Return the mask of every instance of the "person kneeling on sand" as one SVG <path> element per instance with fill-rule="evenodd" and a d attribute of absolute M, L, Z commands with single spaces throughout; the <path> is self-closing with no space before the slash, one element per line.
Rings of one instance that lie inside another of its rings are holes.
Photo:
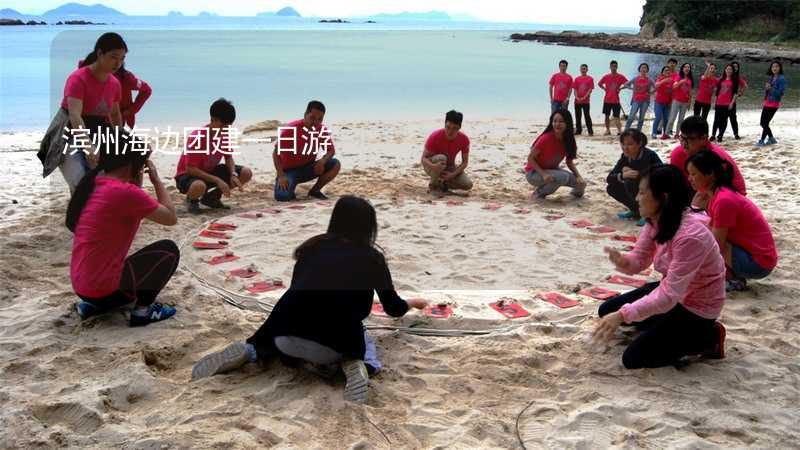
<path fill-rule="evenodd" d="M 210 123 L 191 132 L 186 138 L 185 149 L 178 162 L 175 179 L 178 190 L 185 195 L 188 212 L 196 214 L 201 212 L 200 203 L 213 209 L 229 209 L 229 207 L 221 202 L 221 197 L 230 195 L 231 189 L 240 188 L 252 179 L 252 169 L 234 164 L 233 149 L 229 140 L 231 126 L 235 119 L 236 113 L 234 106 L 226 99 L 220 98 L 210 106 Z M 225 164 L 219 163 L 224 156 Z"/>
<path fill-rule="evenodd" d="M 714 359 L 723 359 L 725 354 L 725 328 L 718 320 L 725 300 L 725 265 L 714 236 L 708 226 L 708 217 L 689 208 L 689 191 L 681 171 L 669 164 L 653 168 L 640 182 L 638 198 L 640 213 L 647 221 L 639 236 L 633 251 L 624 255 L 614 249 L 606 248 L 610 260 L 620 272 L 630 275 L 637 274 L 653 263 L 655 270 L 663 274 L 662 280 L 607 300 L 599 306 L 600 321 L 594 331 L 594 339 L 607 340 L 614 336 L 618 328 L 624 324 L 632 325 L 642 331 L 625 350 L 621 361 L 627 369 L 663 367 L 676 364 L 683 356 L 700 355 Z"/>
<path fill-rule="evenodd" d="M 610 196 L 627 207 L 629 209 L 618 214 L 618 218 L 638 220 L 638 226 L 643 226 L 646 222 L 640 217 L 637 199 L 639 185 L 641 178 L 647 175 L 652 167 L 663 164 L 658 155 L 652 150 L 646 147 L 647 143 L 647 136 L 637 129 L 629 129 L 622 133 L 619 138 L 621 148 L 623 153 L 615 166 L 607 176 L 607 191 Z"/>
<path fill-rule="evenodd" d="M 421 163 L 426 173 L 430 178 L 429 191 L 446 191 L 450 189 L 461 190 L 470 190 L 474 184 L 464 172 L 469 162 L 469 151 L 470 141 L 468 137 L 460 131 L 463 119 L 463 114 L 454 110 L 446 113 L 444 128 L 434 131 L 426 141 Z M 461 153 L 461 163 L 456 167 L 455 156 Z"/>
<path fill-rule="evenodd" d="M 346 377 L 344 399 L 357 403 L 366 403 L 368 395 L 368 374 L 378 372 L 383 367 L 377 357 L 375 345 L 366 333 L 362 322 L 370 313 L 376 291 L 386 313 L 393 317 L 401 317 L 411 308 L 424 309 L 427 305 L 426 300 L 416 299 L 402 300 L 395 291 L 386 261 L 376 244 L 377 224 L 375 210 L 365 199 L 346 195 L 337 201 L 326 233 L 310 238 L 294 251 L 296 262 L 290 287 L 278 301 L 263 325 L 245 342 L 236 342 L 217 352 L 204 356 L 193 368 L 191 379 L 195 380 L 236 369 L 248 362 L 263 361 L 276 356 L 284 360 L 295 361 L 299 360 L 323 367 L 327 372 L 340 366 Z"/>
<path fill-rule="evenodd" d="M 75 306 L 82 319 L 131 304 L 130 326 L 142 326 L 169 318 L 177 312 L 175 308 L 154 301 L 177 269 L 179 261 L 179 249 L 172 240 L 159 240 L 126 257 L 143 217 L 159 224 L 171 226 L 177 223 L 177 217 L 169 195 L 146 152 L 126 149 L 134 143 L 124 130 L 115 130 L 119 135 L 115 148 L 100 152 L 98 164 L 81 179 L 68 205 L 66 220 L 66 227 L 74 233 L 70 270 L 73 289 L 82 300 Z M 141 188 L 145 169 L 156 192 L 156 201 Z"/>
<path fill-rule="evenodd" d="M 567 186 L 572 188 L 571 194 L 576 198 L 583 197 L 586 183 L 577 171 L 574 161 L 577 157 L 577 145 L 575 139 L 571 114 L 566 109 L 560 109 L 551 114 L 548 125 L 532 144 L 525 168 L 527 182 L 536 187 L 533 193 L 533 200 L 543 199 L 554 192 L 560 187 Z M 568 171 L 560 168 L 560 164 L 565 158 Z"/>

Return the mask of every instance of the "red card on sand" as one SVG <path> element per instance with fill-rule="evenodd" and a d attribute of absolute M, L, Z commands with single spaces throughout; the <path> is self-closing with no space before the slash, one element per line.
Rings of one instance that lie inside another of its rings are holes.
<path fill-rule="evenodd" d="M 230 239 L 233 237 L 232 236 L 226 233 L 218 231 L 208 230 L 204 230 L 200 232 L 199 236 L 217 239 Z"/>
<path fill-rule="evenodd" d="M 269 208 L 268 208 L 261 210 L 261 212 L 269 214 L 278 214 L 282 211 L 280 209 L 271 207 Z"/>
<path fill-rule="evenodd" d="M 563 309 L 572 307 L 582 304 L 578 301 L 557 292 L 546 292 L 538 294 L 539 298 L 558 307 Z"/>
<path fill-rule="evenodd" d="M 637 288 L 644 286 L 646 283 L 646 281 L 625 276 L 617 275 L 612 275 L 607 278 L 607 281 L 611 283 L 625 285 Z"/>
<path fill-rule="evenodd" d="M 305 207 L 304 205 L 296 204 L 292 205 L 286 207 L 289 209 L 292 209 L 297 210 L 304 209 Z"/>
<path fill-rule="evenodd" d="M 599 300 L 606 300 L 613 297 L 617 296 L 621 293 L 611 290 L 600 287 L 592 287 L 580 291 L 579 294 L 585 296 Z"/>
<path fill-rule="evenodd" d="M 263 217 L 263 213 L 259 212 L 246 212 L 248 213 L 244 213 L 237 215 L 237 217 L 249 219 L 256 219 L 261 218 Z"/>
<path fill-rule="evenodd" d="M 548 215 L 544 216 L 544 218 L 549 221 L 553 221 L 561 219 L 565 216 L 562 215 Z"/>
<path fill-rule="evenodd" d="M 221 231 L 231 231 L 236 229 L 237 227 L 236 225 L 232 224 L 217 222 L 216 222 L 209 224 L 208 229 L 212 230 Z"/>
<path fill-rule="evenodd" d="M 371 311 L 373 315 L 374 314 L 380 316 L 387 316 L 383 307 L 382 304 L 378 303 L 373 303 Z"/>
<path fill-rule="evenodd" d="M 512 319 L 530 316 L 529 312 L 525 310 L 522 306 L 510 299 L 502 299 L 496 302 L 489 303 L 490 307 L 504 316 Z"/>
<path fill-rule="evenodd" d="M 617 241 L 631 242 L 634 243 L 638 240 L 636 236 L 628 235 L 615 235 L 610 239 Z"/>
<path fill-rule="evenodd" d="M 236 269 L 229 272 L 228 275 L 232 277 L 244 278 L 245 279 L 254 277 L 262 273 L 248 268 L 242 268 L 240 269 Z"/>
<path fill-rule="evenodd" d="M 239 259 L 239 257 L 234 255 L 220 255 L 212 258 L 206 261 L 208 264 L 213 265 L 218 265 L 223 263 L 235 261 Z"/>
<path fill-rule="evenodd" d="M 267 292 L 283 288 L 283 283 L 275 283 L 271 281 L 261 281 L 255 283 L 251 285 L 246 288 L 249 292 L 254 294 Z"/>
<path fill-rule="evenodd" d="M 202 242 L 198 241 L 193 243 L 193 247 L 197 249 L 222 249 L 226 248 L 228 244 L 223 241 L 219 242 Z"/>
<path fill-rule="evenodd" d="M 448 206 L 460 206 L 464 204 L 464 202 L 459 200 L 451 200 L 447 201 L 447 203 Z"/>
<path fill-rule="evenodd" d="M 514 213 L 519 214 L 528 214 L 532 211 L 528 208 L 522 207 L 514 209 Z"/>
<path fill-rule="evenodd" d="M 503 207 L 502 206 L 502 205 L 495 203 L 488 203 L 482 207 L 482 209 L 491 211 L 495 211 Z"/>
<path fill-rule="evenodd" d="M 314 203 L 318 206 L 329 207 L 334 205 L 333 202 L 329 201 L 317 201 Z"/>
<path fill-rule="evenodd" d="M 436 318 L 445 319 L 451 317 L 452 313 L 453 313 L 451 305 L 432 305 L 434 306 L 429 306 L 424 309 L 424 314 L 429 317 Z"/>
<path fill-rule="evenodd" d="M 614 228 L 606 226 L 596 226 L 598 227 L 593 227 L 589 228 L 590 231 L 598 233 L 610 233 L 616 231 Z"/>
<path fill-rule="evenodd" d="M 571 222 L 570 223 L 573 227 L 580 228 L 585 228 L 590 227 L 594 224 L 593 223 L 587 220 L 583 219 L 580 220 Z"/>

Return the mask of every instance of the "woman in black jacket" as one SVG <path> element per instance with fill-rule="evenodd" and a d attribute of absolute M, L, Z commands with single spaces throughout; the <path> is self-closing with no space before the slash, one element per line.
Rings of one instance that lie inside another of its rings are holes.
<path fill-rule="evenodd" d="M 623 152 L 618 161 L 607 177 L 607 191 L 610 196 L 627 207 L 628 211 L 620 212 L 617 217 L 625 219 L 639 220 L 639 225 L 644 226 L 643 220 L 640 218 L 637 197 L 639 186 L 639 181 L 648 174 L 651 168 L 662 163 L 658 155 L 652 150 L 646 147 L 647 143 L 647 136 L 637 129 L 629 129 L 622 133 L 619 138 L 621 147 Z"/>
<path fill-rule="evenodd" d="M 296 261 L 290 286 L 259 330 L 245 342 L 235 342 L 222 350 L 205 356 L 194 366 L 192 378 L 197 379 L 236 369 L 246 363 L 277 356 L 294 358 L 325 366 L 340 364 L 346 376 L 345 399 L 358 403 L 366 403 L 368 386 L 368 372 L 376 372 L 382 368 L 375 354 L 375 347 L 365 332 L 362 322 L 371 312 L 374 294 L 376 291 L 386 313 L 394 317 L 403 316 L 410 307 L 424 309 L 428 303 L 420 299 L 402 300 L 395 291 L 386 261 L 375 242 L 377 234 L 376 211 L 365 199 L 346 195 L 337 201 L 333 211 L 327 233 L 312 237 L 294 251 Z"/>

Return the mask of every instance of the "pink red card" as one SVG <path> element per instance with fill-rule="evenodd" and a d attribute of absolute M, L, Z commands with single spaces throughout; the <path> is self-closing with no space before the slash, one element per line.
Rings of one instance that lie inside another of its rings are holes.
<path fill-rule="evenodd" d="M 448 200 L 446 204 L 448 205 L 446 206 L 460 206 L 464 204 L 464 202 L 459 200 Z"/>
<path fill-rule="evenodd" d="M 579 220 L 570 222 L 571 225 L 576 228 L 585 228 L 593 226 L 593 223 L 587 220 L 583 219 Z"/>
<path fill-rule="evenodd" d="M 208 230 L 204 230 L 200 232 L 199 236 L 217 239 L 230 239 L 233 237 L 232 236 L 226 233 L 218 231 Z"/>
<path fill-rule="evenodd" d="M 222 231 L 231 231 L 236 229 L 237 227 L 236 225 L 232 224 L 217 222 L 213 222 L 215 223 L 211 223 L 208 227 L 209 230 Z"/>
<path fill-rule="evenodd" d="M 299 204 L 295 204 L 287 206 L 288 209 L 298 210 L 306 208 L 304 207 L 306 206 Z"/>
<path fill-rule="evenodd" d="M 387 316 L 387 315 L 381 303 L 373 303 L 372 308 L 371 310 L 372 314 L 379 316 Z"/>
<path fill-rule="evenodd" d="M 242 278 L 246 279 L 254 277 L 262 273 L 250 268 L 242 268 L 240 269 L 236 269 L 229 272 L 228 275 L 231 277 L 235 277 Z"/>
<path fill-rule="evenodd" d="M 590 227 L 589 230 L 596 233 L 611 233 L 617 230 L 613 228 L 606 226 L 598 226 L 596 227 Z"/>
<path fill-rule="evenodd" d="M 617 241 L 629 242 L 633 243 L 637 242 L 637 237 L 632 235 L 615 235 L 610 239 Z"/>
<path fill-rule="evenodd" d="M 491 211 L 495 211 L 500 209 L 501 207 L 502 209 L 502 205 L 497 203 L 488 203 L 482 207 L 482 209 Z"/>
<path fill-rule="evenodd" d="M 270 207 L 271 208 L 266 208 L 260 211 L 267 214 L 278 214 L 282 211 L 278 208 Z"/>
<path fill-rule="evenodd" d="M 451 305 L 440 304 L 426 307 L 423 312 L 426 316 L 434 318 L 446 319 L 452 316 L 453 312 Z"/>
<path fill-rule="evenodd" d="M 489 304 L 490 307 L 504 316 L 511 319 L 530 316 L 530 313 L 527 311 L 519 304 L 510 299 L 502 299 Z"/>
<path fill-rule="evenodd" d="M 228 255 L 222 255 L 216 256 L 206 261 L 209 265 L 217 265 L 238 260 L 240 258 L 232 254 Z"/>
<path fill-rule="evenodd" d="M 249 292 L 254 294 L 268 292 L 283 288 L 284 287 L 282 282 L 274 281 L 262 281 L 254 283 L 246 288 Z"/>
<path fill-rule="evenodd" d="M 249 219 L 258 219 L 263 217 L 263 213 L 259 212 L 248 212 L 246 213 L 238 214 L 237 217 Z"/>
<path fill-rule="evenodd" d="M 316 201 L 315 203 L 317 206 L 328 207 L 335 205 L 330 201 Z"/>
<path fill-rule="evenodd" d="M 606 300 L 613 297 L 617 296 L 621 293 L 611 290 L 600 287 L 592 287 L 580 291 L 579 294 L 585 296 L 599 300 Z"/>
<path fill-rule="evenodd" d="M 553 221 L 559 220 L 565 217 L 562 215 L 547 215 L 543 217 L 546 219 L 544 220 Z"/>
<path fill-rule="evenodd" d="M 560 308 L 568 308 L 576 306 L 582 304 L 576 300 L 557 292 L 546 292 L 538 294 L 539 298 Z"/>
<path fill-rule="evenodd" d="M 199 241 L 193 243 L 193 247 L 197 249 L 222 249 L 226 248 L 228 244 L 226 241 L 212 242 L 203 242 Z"/>
<path fill-rule="evenodd" d="M 519 214 L 528 214 L 532 211 L 529 208 L 521 207 L 514 209 L 514 213 Z"/>
<path fill-rule="evenodd" d="M 617 275 L 612 275 L 607 278 L 607 281 L 611 283 L 625 285 L 637 288 L 644 286 L 646 283 L 646 281 L 625 276 Z"/>

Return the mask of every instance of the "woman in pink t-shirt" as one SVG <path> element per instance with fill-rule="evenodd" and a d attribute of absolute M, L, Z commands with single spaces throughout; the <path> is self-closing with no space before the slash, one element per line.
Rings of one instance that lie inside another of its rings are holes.
<path fill-rule="evenodd" d="M 152 89 L 145 81 L 138 78 L 131 72 L 126 69 L 124 63 L 113 73 L 121 85 L 121 92 L 120 111 L 125 124 L 132 129 L 135 127 L 136 115 L 141 109 L 152 94 Z M 134 101 L 132 94 L 133 90 L 138 92 Z"/>
<path fill-rule="evenodd" d="M 179 249 L 173 241 L 163 240 L 151 244 L 128 256 L 128 252 L 137 233 L 141 220 L 146 218 L 160 224 L 171 226 L 177 222 L 174 206 L 146 150 L 137 147 L 125 130 L 114 129 L 120 136 L 107 151 L 101 152 L 97 166 L 89 171 L 78 184 L 67 208 L 66 225 L 74 234 L 70 270 L 73 289 L 82 301 L 75 306 L 82 319 L 131 304 L 130 326 L 142 326 L 171 317 L 176 312 L 175 308 L 154 302 L 177 268 L 179 260 Z M 141 188 L 145 168 L 157 195 L 156 201 Z M 106 132 L 101 126 L 98 132 Z"/>
<path fill-rule="evenodd" d="M 733 169 L 730 163 L 713 151 L 701 151 L 690 158 L 686 164 L 690 182 L 696 191 L 711 194 L 707 209 L 711 222 L 711 229 L 717 241 L 728 270 L 728 290 L 741 290 L 745 288 L 747 279 L 762 279 L 769 275 L 776 266 L 778 258 L 777 251 L 770 227 L 760 210 L 751 200 L 738 192 L 733 186 Z"/>
<path fill-rule="evenodd" d="M 769 126 L 770 122 L 781 105 L 781 101 L 786 89 L 786 81 L 783 74 L 782 64 L 778 61 L 773 61 L 767 73 L 769 78 L 765 85 L 765 95 L 760 122 L 762 129 L 762 137 L 755 145 L 760 147 L 777 144 L 777 140 L 775 139 Z"/>
<path fill-rule="evenodd" d="M 710 111 L 713 96 L 718 80 L 716 73 L 717 68 L 715 64 L 710 62 L 706 62 L 706 69 L 699 80 L 694 105 L 694 116 L 698 116 L 706 120 Z"/>
<path fill-rule="evenodd" d="M 573 160 L 577 158 L 577 148 L 571 114 L 566 109 L 560 109 L 551 114 L 548 127 L 536 139 L 531 146 L 525 167 L 527 181 L 536 188 L 531 196 L 533 200 L 542 200 L 562 186 L 567 186 L 572 188 L 571 194 L 576 198 L 582 197 L 586 186 L 585 182 L 577 170 Z M 560 164 L 565 159 L 569 171 L 560 168 Z"/>
<path fill-rule="evenodd" d="M 674 81 L 673 75 L 669 66 L 664 66 L 655 84 L 656 88 L 655 104 L 654 105 L 655 118 L 651 134 L 652 139 L 656 139 L 661 133 L 661 139 L 668 139 L 667 128 L 672 100 L 672 93 Z"/>
<path fill-rule="evenodd" d="M 642 131 L 645 116 L 650 103 L 651 95 L 655 90 L 655 83 L 648 77 L 649 71 L 649 65 L 645 63 L 641 63 L 638 69 L 639 75 L 631 79 L 623 85 L 621 89 L 632 89 L 633 93 L 631 102 L 631 106 L 624 130 L 631 129 L 634 118 L 638 115 L 638 119 L 637 130 Z"/>
<path fill-rule="evenodd" d="M 735 104 L 739 89 L 739 78 L 732 65 L 728 64 L 725 68 L 722 76 L 717 83 L 716 92 L 715 114 L 710 141 L 715 141 L 722 142 L 726 129 L 731 106 Z"/>
<path fill-rule="evenodd" d="M 679 68 L 678 80 L 673 83 L 673 101 L 670 110 L 669 121 L 666 134 L 670 136 L 675 128 L 675 138 L 678 139 L 680 124 L 682 123 L 691 101 L 692 90 L 694 83 L 691 64 L 685 63 Z M 677 126 L 674 125 L 677 118 Z"/>
<path fill-rule="evenodd" d="M 725 299 L 725 267 L 716 242 L 707 225 L 708 219 L 705 215 L 692 212 L 689 206 L 689 195 L 684 176 L 678 168 L 670 165 L 663 165 L 655 168 L 641 180 L 638 196 L 640 214 L 647 220 L 631 253 L 623 254 L 611 248 L 605 249 L 617 270 L 628 275 L 635 275 L 653 263 L 655 270 L 663 274 L 662 280 L 607 300 L 599 308 L 600 321 L 594 332 L 595 339 L 606 340 L 612 338 L 622 324 L 632 325 L 642 331 L 625 350 L 622 359 L 624 366 L 629 369 L 661 367 L 675 364 L 686 355 L 702 355 L 716 359 L 725 358 L 725 328 L 718 321 Z"/>
<path fill-rule="evenodd" d="M 737 112 L 738 98 L 744 96 L 748 86 L 747 79 L 740 74 L 740 64 L 735 61 L 730 63 L 734 71 L 734 76 L 738 78 L 738 89 L 735 97 L 735 101 L 730 105 L 728 117 L 735 141 L 740 139 Z"/>

